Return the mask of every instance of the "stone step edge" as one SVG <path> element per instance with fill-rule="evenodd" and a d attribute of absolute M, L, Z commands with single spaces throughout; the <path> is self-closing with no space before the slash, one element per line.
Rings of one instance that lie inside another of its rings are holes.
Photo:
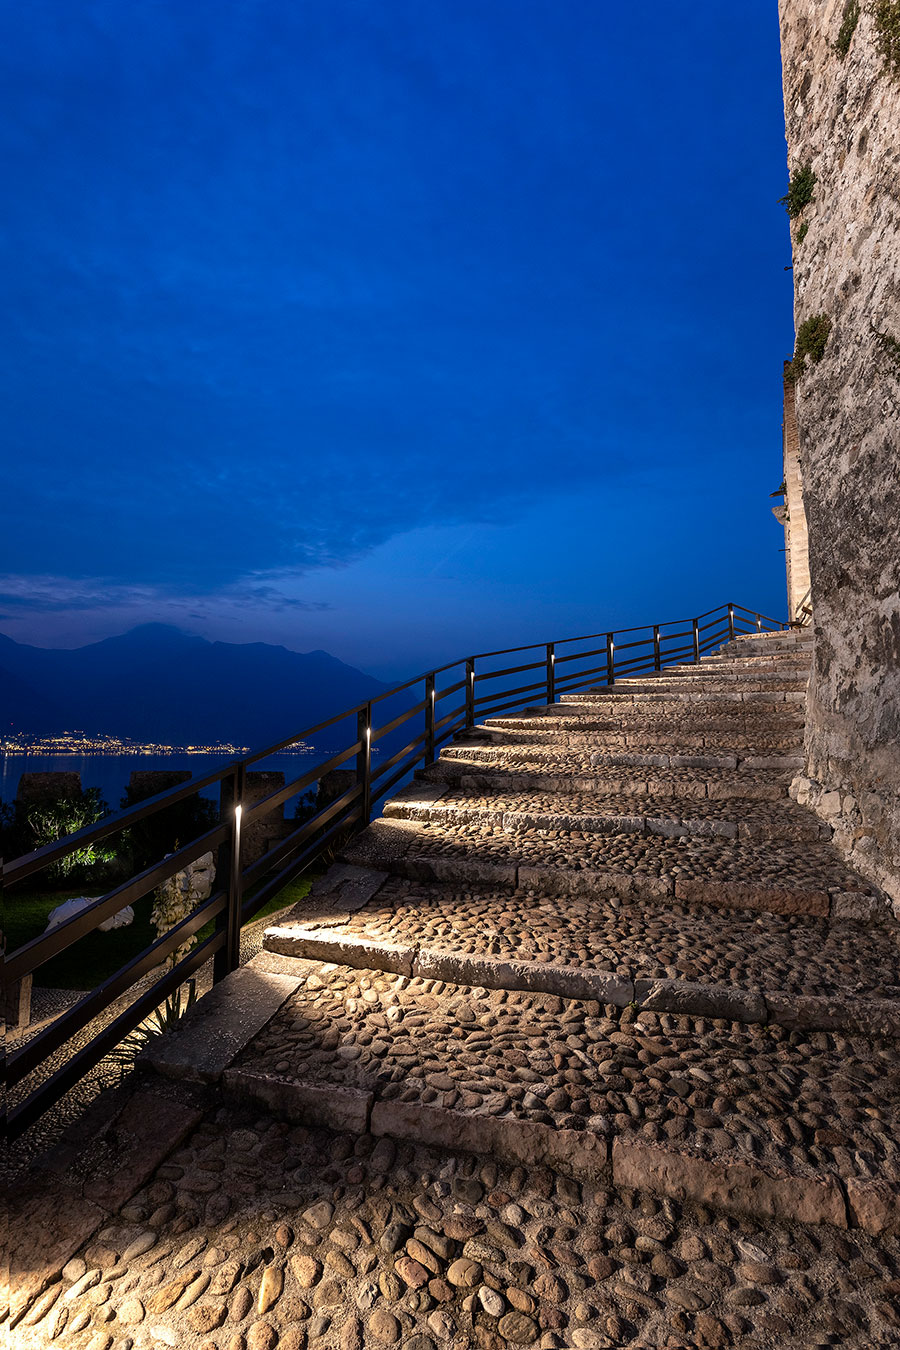
<path fill-rule="evenodd" d="M 769 770 L 785 773 L 803 768 L 805 760 L 802 754 L 707 755 L 696 753 L 661 753 L 635 751 L 595 751 L 590 754 L 591 767 L 695 768 L 700 769 L 706 768 L 732 770 Z M 525 741 L 518 744 L 497 745 L 474 742 L 442 750 L 440 760 L 445 763 L 482 764 L 504 764 L 504 755 L 514 754 L 519 758 L 538 763 L 555 757 L 554 753 L 543 750 L 540 744 L 532 746 Z M 479 750 L 483 753 L 474 755 L 462 753 Z M 531 750 L 529 755 L 523 754 L 523 750 Z"/>
<path fill-rule="evenodd" d="M 650 876 L 637 873 L 594 869 L 571 870 L 563 868 L 497 863 L 461 858 L 422 855 L 411 857 L 398 856 L 386 862 L 393 874 L 415 881 L 436 881 L 467 886 L 485 884 L 501 889 L 522 889 L 550 895 L 613 895 L 627 903 L 646 897 L 657 899 L 670 897 L 687 902 L 708 904 L 721 909 L 742 909 L 771 914 L 804 914 L 809 916 L 873 920 L 887 910 L 885 904 L 868 892 L 835 891 L 834 895 L 822 888 L 771 887 L 761 883 L 728 881 L 702 878 L 681 879 L 671 875 Z"/>
<path fill-rule="evenodd" d="M 878 1238 L 900 1230 L 900 1184 L 857 1178 L 844 1179 L 833 1173 L 797 1173 L 745 1160 L 705 1155 L 701 1151 L 647 1142 L 625 1133 L 611 1137 L 598 1131 L 563 1129 L 519 1118 L 462 1112 L 438 1105 L 378 1099 L 377 1092 L 285 1079 L 237 1068 L 223 1072 L 223 1090 L 238 1099 L 258 1102 L 296 1123 L 364 1133 L 485 1156 L 527 1166 L 546 1165 L 575 1178 L 609 1184 L 622 1189 L 648 1191 L 683 1204 L 697 1203 L 720 1211 L 768 1221 L 826 1224 L 843 1230 L 860 1229 Z"/>
<path fill-rule="evenodd" d="M 481 772 L 466 772 L 472 761 L 443 759 L 423 770 L 416 770 L 416 780 L 490 791 L 498 790 L 548 792 L 560 794 L 591 793 L 632 796 L 637 799 L 654 800 L 664 803 L 667 796 L 678 796 L 674 789 L 682 785 L 676 780 L 672 781 L 672 793 L 650 792 L 647 784 L 640 780 L 638 790 L 634 785 L 636 780 L 631 775 L 613 779 L 586 776 L 582 774 L 569 775 L 542 773 L 526 773 L 519 769 L 504 770 L 499 766 L 491 773 L 489 760 Z M 691 798 L 697 801 L 739 799 L 758 801 L 777 801 L 789 799 L 788 780 L 786 775 L 782 782 L 775 779 L 764 785 L 766 792 L 746 796 L 746 785 L 717 782 L 713 780 L 705 784 L 704 794 Z M 734 791 L 710 794 L 709 787 L 721 788 L 733 786 Z"/>
<path fill-rule="evenodd" d="M 780 833 L 776 821 L 755 828 L 746 822 L 646 813 L 627 815 L 605 812 L 589 814 L 496 809 L 399 800 L 394 799 L 385 803 L 382 812 L 383 818 L 438 823 L 447 822 L 453 824 L 485 823 L 497 826 L 507 833 L 533 829 L 611 834 L 628 833 L 660 837 L 712 836 L 735 840 L 761 840 L 784 839 L 800 842 L 826 842 L 832 838 L 833 828 L 814 817 L 809 820 L 806 834 L 790 830 L 790 818 Z"/>
<path fill-rule="evenodd" d="M 560 696 L 560 704 L 565 707 L 578 706 L 585 698 L 592 704 L 607 701 L 613 706 L 633 701 L 637 704 L 662 702 L 699 704 L 732 704 L 752 706 L 772 704 L 784 710 L 785 705 L 793 707 L 804 703 L 806 698 L 805 690 L 717 690 L 687 687 L 679 690 L 674 683 L 667 688 L 656 691 L 627 688 L 624 683 L 617 685 L 593 688 L 582 693 L 565 693 Z"/>
<path fill-rule="evenodd" d="M 621 1008 L 634 1005 L 638 1010 L 723 1019 L 750 1024 L 777 1024 L 793 1031 L 836 1031 L 900 1039 L 900 1000 L 843 996 L 796 995 L 721 984 L 707 984 L 674 978 L 628 978 L 612 972 L 567 965 L 446 952 L 426 947 L 397 944 L 293 925 L 268 928 L 264 936 L 264 949 L 277 955 L 460 985 L 557 996 L 572 1001 L 593 1001 Z"/>

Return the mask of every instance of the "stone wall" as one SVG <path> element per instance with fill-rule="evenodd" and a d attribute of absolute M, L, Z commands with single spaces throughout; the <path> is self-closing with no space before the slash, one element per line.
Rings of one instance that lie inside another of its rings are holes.
<path fill-rule="evenodd" d="M 808 534 L 803 485 L 803 478 L 796 413 L 796 389 L 792 380 L 784 380 L 783 459 L 785 494 L 781 513 L 776 512 L 785 529 L 785 547 L 789 617 L 792 621 L 807 622 L 810 602 L 810 584 L 808 546 Z"/>
<path fill-rule="evenodd" d="M 887 71 L 879 51 L 872 7 L 864 0 L 847 55 L 842 60 L 834 45 L 848 10 L 844 0 L 779 0 L 789 170 L 811 166 L 816 176 L 813 199 L 791 226 L 794 249 L 795 325 L 824 314 L 831 324 L 822 360 L 809 359 L 796 384 L 796 407 L 809 536 L 809 563 L 816 638 L 806 737 L 806 772 L 792 791 L 834 824 L 836 841 L 864 874 L 883 887 L 900 908 L 900 486 L 898 480 L 900 417 L 900 241 L 900 79 Z"/>

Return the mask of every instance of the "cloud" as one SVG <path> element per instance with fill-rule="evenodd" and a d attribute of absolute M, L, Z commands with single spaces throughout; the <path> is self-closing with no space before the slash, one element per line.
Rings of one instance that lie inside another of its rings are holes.
<path fill-rule="evenodd" d="M 160 587 L 125 585 L 100 578 L 82 580 L 59 576 L 0 575 L 0 620 L 15 622 L 42 615 L 131 613 L 151 611 L 161 618 L 206 620 L 213 610 L 218 614 L 251 609 L 257 612 L 282 613 L 288 611 L 323 612 L 332 608 L 329 603 L 288 594 L 270 581 L 255 576 L 207 595 L 184 595 Z"/>

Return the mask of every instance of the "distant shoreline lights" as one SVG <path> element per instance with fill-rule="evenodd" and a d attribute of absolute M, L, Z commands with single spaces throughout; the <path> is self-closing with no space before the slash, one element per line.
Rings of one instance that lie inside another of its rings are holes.
<path fill-rule="evenodd" d="M 247 754 L 251 748 L 226 742 L 203 744 L 180 745 L 135 742 L 125 738 L 100 734 L 94 735 L 76 731 L 56 736 L 35 737 L 21 733 L 0 737 L 0 755 L 59 757 L 68 755 L 80 757 L 94 755 L 117 756 L 216 755 L 239 756 Z M 314 746 L 300 740 L 283 747 L 278 753 L 284 755 L 303 755 L 316 753 Z"/>

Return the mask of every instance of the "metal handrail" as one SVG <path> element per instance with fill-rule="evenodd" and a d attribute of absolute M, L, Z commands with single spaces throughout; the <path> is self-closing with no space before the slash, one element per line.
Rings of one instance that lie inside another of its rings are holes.
<path fill-rule="evenodd" d="M 29 1042 L 17 1078 L 36 1070 L 63 1046 L 66 1035 L 84 1027 L 152 973 L 159 960 L 177 951 L 177 936 L 194 935 L 212 918 L 216 925 L 214 935 L 167 970 L 122 1013 L 80 1047 L 72 1060 L 33 1090 L 8 1116 L 8 1136 L 14 1138 L 104 1055 L 166 996 L 204 961 L 213 955 L 216 981 L 238 965 L 241 926 L 300 873 L 371 819 L 372 810 L 398 782 L 434 760 L 439 746 L 457 732 L 474 726 L 476 716 L 527 706 L 536 692 L 553 704 L 557 694 L 599 683 L 609 686 L 622 676 L 653 670 L 691 654 L 695 663 L 725 637 L 789 626 L 731 602 L 694 617 L 482 652 L 434 668 L 197 779 L 179 785 L 1 866 L 3 888 L 18 884 L 89 844 L 125 831 L 218 783 L 222 802 L 220 824 L 117 886 L 68 921 L 26 943 L 6 958 L 5 976 L 11 981 L 22 979 L 96 927 L 118 909 L 141 898 L 208 851 L 218 846 L 218 891 L 162 939 L 157 940 Z M 336 767 L 354 763 L 352 784 L 255 862 L 245 862 L 245 830 Z M 351 725 L 344 741 L 324 762 L 257 801 L 247 799 L 247 773 L 270 755 L 347 722 Z M 373 768 L 372 749 L 405 726 L 418 733 Z M 372 712 L 387 700 L 414 691 L 411 706 L 377 726 Z M 478 663 L 529 652 L 541 653 L 540 658 L 497 669 L 477 669 Z M 499 687 L 524 671 L 545 671 L 543 677 L 526 685 Z M 437 675 L 464 668 L 464 677 L 438 690 Z M 464 698 L 445 712 L 439 705 L 464 691 Z M 602 643 L 572 652 L 572 644 Z M 475 687 L 490 680 L 490 693 Z"/>

